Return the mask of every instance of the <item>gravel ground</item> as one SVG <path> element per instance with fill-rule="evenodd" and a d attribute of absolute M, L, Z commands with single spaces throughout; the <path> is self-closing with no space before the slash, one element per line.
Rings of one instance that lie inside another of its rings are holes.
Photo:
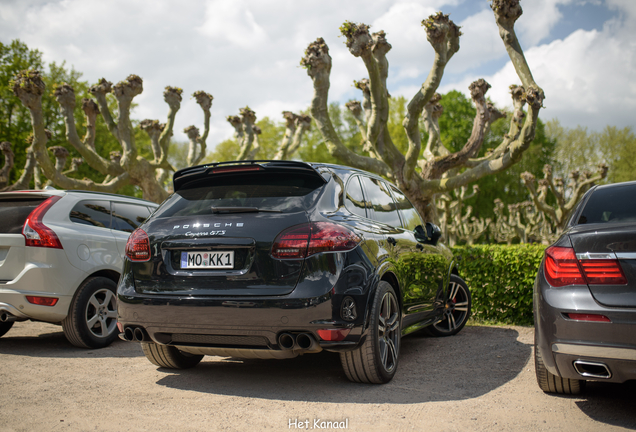
<path fill-rule="evenodd" d="M 587 431 L 636 429 L 636 384 L 591 383 L 583 397 L 546 396 L 536 385 L 532 351 L 533 329 L 523 327 L 467 327 L 456 337 L 438 339 L 421 335 L 412 335 L 403 339 L 398 373 L 390 383 L 382 386 L 350 383 L 342 372 L 338 355 L 326 352 L 287 360 L 242 360 L 207 357 L 194 369 L 182 371 L 158 369 L 145 359 L 139 344 L 120 341 L 103 350 L 84 350 L 73 347 L 65 340 L 60 327 L 43 323 L 21 322 L 0 340 L 0 431 L 124 431 L 216 431 L 303 430 L 325 425 L 330 421 L 354 431 L 401 430 L 432 431 L 533 430 Z"/>

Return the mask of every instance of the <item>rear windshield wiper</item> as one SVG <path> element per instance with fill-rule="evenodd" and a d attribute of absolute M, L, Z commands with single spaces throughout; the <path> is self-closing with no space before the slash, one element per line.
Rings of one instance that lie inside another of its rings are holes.
<path fill-rule="evenodd" d="M 264 209 L 260 209 L 256 207 L 211 207 L 212 213 L 240 213 L 263 212 L 268 212 L 281 213 L 281 211 L 279 210 Z"/>

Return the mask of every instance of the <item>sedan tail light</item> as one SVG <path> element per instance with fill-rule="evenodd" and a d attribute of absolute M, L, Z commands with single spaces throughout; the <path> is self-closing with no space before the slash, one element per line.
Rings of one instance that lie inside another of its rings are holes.
<path fill-rule="evenodd" d="M 557 287 L 580 284 L 601 285 L 623 285 L 627 283 L 620 264 L 617 259 L 577 259 L 574 249 L 570 248 L 553 246 L 546 249 L 546 253 L 544 268 L 545 272 L 545 276 L 550 285 Z"/>
<path fill-rule="evenodd" d="M 24 224 L 22 233 L 25 238 L 25 246 L 34 247 L 41 247 L 63 249 L 61 242 L 55 233 L 52 229 L 43 224 L 42 220 L 47 211 L 62 197 L 58 196 L 51 196 L 43 202 L 30 213 Z"/>
<path fill-rule="evenodd" d="M 150 248 L 149 239 L 147 233 L 138 227 L 129 237 L 127 243 L 126 242 L 125 254 L 131 261 L 138 262 L 150 261 Z"/>
<path fill-rule="evenodd" d="M 272 257 L 279 259 L 294 259 L 305 258 L 314 254 L 324 252 L 346 251 L 354 249 L 360 242 L 361 240 L 357 235 L 347 228 L 341 225 L 329 222 L 313 222 L 292 227 L 281 232 L 275 239 L 272 249 Z"/>
<path fill-rule="evenodd" d="M 585 260 L 580 260 L 579 262 L 582 268 L 588 284 L 611 285 L 623 285 L 628 284 L 621 267 L 617 259 L 587 259 Z"/>

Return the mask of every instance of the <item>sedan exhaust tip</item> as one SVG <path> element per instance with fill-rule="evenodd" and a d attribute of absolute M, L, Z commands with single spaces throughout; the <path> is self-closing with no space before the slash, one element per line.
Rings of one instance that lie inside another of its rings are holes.
<path fill-rule="evenodd" d="M 608 379 L 612 377 L 611 371 L 607 365 L 603 363 L 578 360 L 574 362 L 574 367 L 577 372 L 582 376 L 587 378 Z"/>

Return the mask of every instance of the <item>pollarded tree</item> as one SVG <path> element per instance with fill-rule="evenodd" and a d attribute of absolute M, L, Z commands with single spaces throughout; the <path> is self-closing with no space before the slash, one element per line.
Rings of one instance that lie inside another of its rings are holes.
<path fill-rule="evenodd" d="M 287 160 L 291 158 L 300 147 L 305 132 L 308 131 L 311 125 L 311 117 L 302 114 L 298 115 L 289 111 L 283 111 L 283 117 L 285 120 L 284 132 L 281 137 L 277 140 L 275 148 L 262 148 L 260 138 L 262 131 L 260 127 L 256 125 L 256 113 L 247 106 L 239 110 L 239 115 L 232 115 L 227 117 L 227 121 L 232 125 L 235 130 L 234 137 L 234 142 L 230 143 L 235 152 L 231 159 L 238 160 L 246 160 L 265 159 L 268 155 L 258 156 L 259 151 L 264 150 L 268 153 L 273 160 Z M 276 138 L 269 134 L 267 138 Z"/>
<path fill-rule="evenodd" d="M 543 167 L 544 177 L 537 182 L 535 176 L 528 172 L 521 173 L 521 177 L 527 187 L 537 211 L 542 212 L 556 228 L 556 234 L 560 234 L 581 197 L 596 183 L 607 176 L 608 167 L 602 162 L 595 173 L 585 169 L 582 173 L 577 170 L 571 172 L 567 184 L 562 177 L 553 177 L 553 167 L 547 164 Z M 550 204 L 550 194 L 553 198 L 555 204 Z"/>
<path fill-rule="evenodd" d="M 348 149 L 335 131 L 328 114 L 328 92 L 330 84 L 331 57 L 325 42 L 321 37 L 309 45 L 301 62 L 313 82 L 314 90 L 311 112 L 318 128 L 332 155 L 343 163 L 373 172 L 391 179 L 404 191 L 425 219 L 436 220 L 435 206 L 431 205 L 436 194 L 448 192 L 473 182 L 488 175 L 503 171 L 519 161 L 534 139 L 538 116 L 545 95 L 534 80 L 514 30 L 514 24 L 523 12 L 518 0 L 493 0 L 491 4 L 502 40 L 523 86 L 511 86 L 514 109 L 509 130 L 502 141 L 492 152 L 481 158 L 477 157 L 490 123 L 504 115 L 486 101 L 485 95 L 490 85 L 481 79 L 471 84 L 470 91 L 476 110 L 472 132 L 462 149 L 452 153 L 444 147 L 439 137 L 438 112 L 439 97 L 436 92 L 441 81 L 446 64 L 459 49 L 460 29 L 448 17 L 440 12 L 423 21 L 428 40 L 435 50 L 435 58 L 427 79 L 409 103 L 403 124 L 408 140 L 408 150 L 400 152 L 386 126 L 389 116 L 389 95 L 387 87 L 388 65 L 387 54 L 391 48 L 383 31 L 371 34 L 367 25 L 347 22 L 340 28 L 350 53 L 362 59 L 369 75 L 368 79 L 357 81 L 356 86 L 363 92 L 363 104 L 347 106 L 356 116 L 366 144 L 367 155 L 360 155 Z M 423 113 L 428 140 L 423 153 L 422 136 L 418 122 Z M 527 105 L 527 115 L 522 109 Z"/>
<path fill-rule="evenodd" d="M 141 125 L 151 138 L 153 159 L 149 160 L 138 154 L 130 114 L 133 98 L 143 92 L 143 80 L 134 74 L 115 85 L 102 78 L 90 91 L 95 100 L 86 98 L 81 103 L 87 122 L 85 138 L 80 138 L 76 127 L 74 114 L 76 99 L 73 87 L 66 84 L 55 87 L 54 96 L 60 106 L 65 125 L 67 140 L 89 166 L 105 176 L 104 181 L 99 183 L 89 179 L 77 179 L 69 176 L 78 167 L 76 160 L 70 170 L 64 171 L 68 151 L 46 147 L 48 140 L 43 117 L 42 98 L 46 87 L 38 70 L 27 70 L 19 73 L 13 81 L 13 92 L 29 110 L 32 122 L 33 140 L 28 151 L 32 152 L 43 175 L 56 186 L 66 189 L 80 189 L 113 193 L 126 185 L 136 185 L 142 190 L 144 198 L 157 202 L 163 201 L 169 194 L 162 185 L 169 171 L 174 170 L 168 162 L 167 153 L 176 115 L 180 108 L 182 89 L 167 86 L 163 97 L 169 108 L 166 124 L 160 124 L 155 120 L 144 120 Z M 95 150 L 96 120 L 100 113 L 110 132 L 120 145 L 122 151 L 113 151 L 106 159 Z M 193 95 L 204 112 L 204 134 L 194 140 L 194 144 L 199 146 L 199 151 L 193 150 L 194 154 L 205 155 L 205 140 L 208 134 L 212 96 L 201 91 Z M 117 117 L 112 116 L 106 96 L 112 93 L 117 103 Z M 56 164 L 51 161 L 47 150 L 52 150 L 56 159 Z"/>

